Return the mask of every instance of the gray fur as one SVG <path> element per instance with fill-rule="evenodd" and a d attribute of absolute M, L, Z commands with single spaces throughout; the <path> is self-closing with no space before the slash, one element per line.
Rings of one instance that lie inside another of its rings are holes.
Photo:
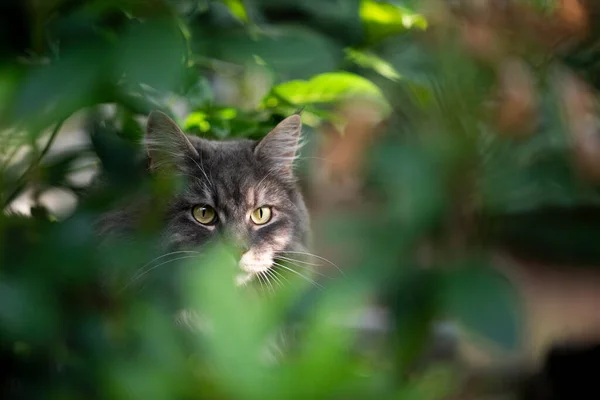
<path fill-rule="evenodd" d="M 292 163 L 297 154 L 301 132 L 300 116 L 293 115 L 282 122 L 261 141 L 243 140 L 219 141 L 206 140 L 195 136 L 186 136 L 169 117 L 159 112 L 153 112 L 149 117 L 147 128 L 147 143 L 151 169 L 150 173 L 160 173 L 164 168 L 181 177 L 187 182 L 179 193 L 168 200 L 162 231 L 163 252 L 185 249 L 200 249 L 205 244 L 218 237 L 225 237 L 234 241 L 242 253 L 250 249 L 258 253 L 268 248 L 271 252 L 288 251 L 306 251 L 309 239 L 309 217 L 303 198 L 297 187 L 293 174 Z M 126 235 L 137 224 L 140 217 L 152 203 L 151 198 L 128 204 L 103 216 L 99 226 L 102 235 Z M 211 205 L 217 212 L 218 220 L 213 227 L 202 226 L 192 217 L 192 207 L 201 204 Z M 261 206 L 270 206 L 273 210 L 272 221 L 262 226 L 256 226 L 248 219 L 250 211 Z"/>

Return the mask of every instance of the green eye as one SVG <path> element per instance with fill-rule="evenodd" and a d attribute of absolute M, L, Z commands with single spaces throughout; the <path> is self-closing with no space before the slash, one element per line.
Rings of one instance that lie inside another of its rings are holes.
<path fill-rule="evenodd" d="M 257 225 L 262 225 L 268 222 L 271 218 L 272 213 L 271 212 L 271 208 L 266 206 L 264 206 L 256 209 L 252 212 L 251 217 L 252 222 Z"/>
<path fill-rule="evenodd" d="M 192 214 L 195 220 L 204 225 L 208 225 L 214 222 L 216 218 L 216 214 L 215 210 L 211 207 L 207 205 L 196 205 L 192 210 Z"/>

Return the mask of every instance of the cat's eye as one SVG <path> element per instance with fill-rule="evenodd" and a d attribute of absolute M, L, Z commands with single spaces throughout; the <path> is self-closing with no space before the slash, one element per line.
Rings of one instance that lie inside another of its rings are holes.
<path fill-rule="evenodd" d="M 267 223 L 271 219 L 272 211 L 271 213 L 271 208 L 266 206 L 264 206 L 256 209 L 252 212 L 250 217 L 251 217 L 252 222 L 257 225 L 262 225 Z"/>
<path fill-rule="evenodd" d="M 204 225 L 208 225 L 214 223 L 216 219 L 216 214 L 215 209 L 207 205 L 196 205 L 192 210 L 192 214 L 195 220 Z"/>

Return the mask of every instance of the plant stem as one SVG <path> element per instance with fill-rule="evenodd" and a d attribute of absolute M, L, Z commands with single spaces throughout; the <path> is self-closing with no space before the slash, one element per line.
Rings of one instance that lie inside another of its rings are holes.
<path fill-rule="evenodd" d="M 44 156 L 48 153 L 65 120 L 63 119 L 57 123 L 44 147 L 37 158 L 32 162 L 24 173 L 20 177 L 17 181 L 17 185 L 14 191 L 5 199 L 3 204 L 3 208 L 7 207 L 22 191 L 25 187 L 27 182 L 26 181 L 31 172 L 39 166 Z"/>

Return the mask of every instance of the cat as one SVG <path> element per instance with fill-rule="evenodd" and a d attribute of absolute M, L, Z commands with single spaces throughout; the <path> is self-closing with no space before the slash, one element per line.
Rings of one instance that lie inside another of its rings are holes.
<path fill-rule="evenodd" d="M 294 260 L 306 253 L 310 242 L 309 215 L 294 172 L 294 163 L 301 145 L 302 122 L 299 114 L 288 116 L 261 140 L 257 141 L 248 139 L 216 141 L 185 134 L 171 118 L 159 111 L 153 111 L 148 117 L 145 143 L 150 174 L 159 174 L 166 171 L 187 179 L 184 187 L 167 200 L 166 211 L 160 232 L 161 253 L 190 250 L 200 250 L 215 239 L 223 238 L 233 245 L 239 268 L 236 284 L 241 286 L 273 276 L 281 265 L 277 260 Z M 97 223 L 100 236 L 119 235 L 126 237 L 140 221 L 150 202 L 142 201 L 128 204 L 106 213 Z"/>

